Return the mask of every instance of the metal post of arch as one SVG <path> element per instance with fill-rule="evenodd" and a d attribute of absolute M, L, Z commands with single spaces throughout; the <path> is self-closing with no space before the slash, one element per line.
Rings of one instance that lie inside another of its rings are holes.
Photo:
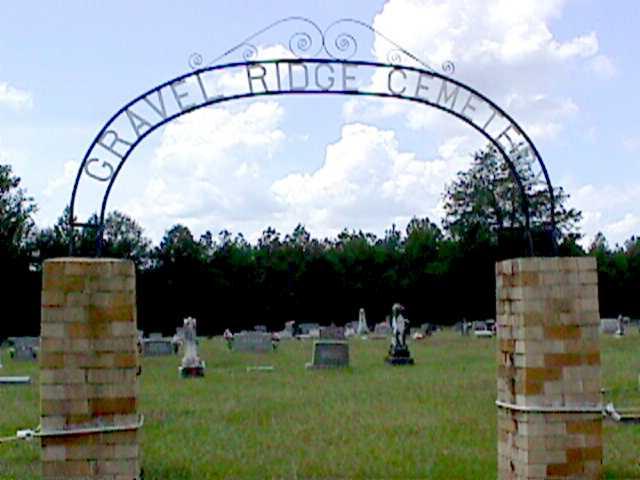
<path fill-rule="evenodd" d="M 518 171 L 517 159 L 510 153 L 524 147 L 539 169 L 538 176 L 541 185 L 547 193 L 549 214 L 548 224 L 554 245 L 556 237 L 555 200 L 547 169 L 537 148 L 519 124 L 493 101 L 472 87 L 452 77 L 455 70 L 451 61 L 443 65 L 444 73 L 438 72 L 365 23 L 350 19 L 341 19 L 322 30 L 313 22 L 302 17 L 290 17 L 269 25 L 215 59 L 213 65 L 202 66 L 202 56 L 195 54 L 190 59 L 191 71 L 161 84 L 136 97 L 121 108 L 106 122 L 86 151 L 76 177 L 71 197 L 69 223 L 70 228 L 90 228 L 96 231 L 96 255 L 101 256 L 105 216 L 109 198 L 116 179 L 137 146 L 154 131 L 173 120 L 202 108 L 242 99 L 297 95 L 340 95 L 395 99 L 439 110 L 461 121 L 482 135 L 505 160 L 519 194 L 526 238 L 530 256 L 534 253 L 529 197 Z M 301 23 L 308 31 L 297 30 L 288 40 L 291 57 L 265 60 L 253 59 L 259 50 L 253 43 L 258 36 L 274 28 L 293 22 Z M 355 25 L 373 33 L 391 45 L 387 63 L 352 59 L 358 50 L 355 35 L 337 29 L 345 25 Z M 98 194 L 102 199 L 94 211 L 99 212 L 97 225 L 76 221 L 76 205 L 84 189 Z M 224 74 L 239 74 L 247 80 L 234 91 L 220 89 L 217 79 Z M 243 61 L 216 64 L 220 60 L 238 52 L 242 53 Z M 365 84 L 374 74 L 386 80 L 384 85 Z"/>

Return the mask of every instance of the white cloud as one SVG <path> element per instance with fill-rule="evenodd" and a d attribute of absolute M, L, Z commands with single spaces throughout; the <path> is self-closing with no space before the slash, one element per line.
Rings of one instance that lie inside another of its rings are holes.
<path fill-rule="evenodd" d="M 256 102 L 233 110 L 212 108 L 195 112 L 167 126 L 150 162 L 148 180 L 140 188 L 141 193 L 121 206 L 113 204 L 111 208 L 122 208 L 141 222 L 156 241 L 173 223 L 185 223 L 198 235 L 208 228 L 215 232 L 223 228 L 242 233 L 254 241 L 268 225 L 288 233 L 301 221 L 317 237 L 334 236 L 345 227 L 360 228 L 380 234 L 393 222 L 401 226 L 415 215 L 438 219 L 442 213 L 441 200 L 443 186 L 471 162 L 468 152 L 477 144 L 467 137 L 454 137 L 443 144 L 433 159 L 420 159 L 413 153 L 402 150 L 394 132 L 362 124 L 344 125 L 339 140 L 327 146 L 323 164 L 316 171 L 285 174 L 279 178 L 274 176 L 266 165 L 275 152 L 280 152 L 286 139 L 280 128 L 284 115 L 282 107 L 275 102 Z"/>
<path fill-rule="evenodd" d="M 462 137 L 452 138 L 440 148 L 436 160 L 421 160 L 413 153 L 401 151 L 394 132 L 362 124 L 348 124 L 343 127 L 340 140 L 327 147 L 325 161 L 319 169 L 312 173 L 292 174 L 274 183 L 271 190 L 283 206 L 289 227 L 304 217 L 310 230 L 321 236 L 334 235 L 346 226 L 379 232 L 381 226 L 389 226 L 392 222 L 405 223 L 414 215 L 438 219 L 441 213 L 440 200 L 444 184 L 451 180 L 456 172 L 469 164 L 469 139 Z"/>
<path fill-rule="evenodd" d="M 499 64 L 504 67 L 534 62 L 550 64 L 575 58 L 591 58 L 599 51 L 597 35 L 593 32 L 573 38 L 565 42 L 557 41 L 548 24 L 562 13 L 566 0 L 520 0 L 516 2 L 509 0 L 490 0 L 482 2 L 470 2 L 463 0 L 390 0 L 385 5 L 382 12 L 374 18 L 374 27 L 381 32 L 393 32 L 394 40 L 412 52 L 430 61 L 434 68 L 448 59 L 460 64 L 464 72 L 475 65 L 483 68 Z M 377 39 L 374 48 L 377 58 L 385 58 L 388 47 L 383 39 Z M 539 78 L 549 72 L 539 72 Z"/>
<path fill-rule="evenodd" d="M 590 63 L 590 67 L 593 72 L 605 79 L 610 79 L 616 76 L 617 70 L 611 59 L 605 56 L 606 55 L 599 54 L 592 59 Z"/>
<path fill-rule="evenodd" d="M 185 223 L 195 230 L 203 228 L 226 228 L 246 232 L 247 219 L 259 219 L 269 209 L 271 200 L 266 194 L 268 187 L 264 171 L 265 164 L 280 147 L 286 136 L 279 128 L 284 112 L 277 102 L 256 102 L 236 108 L 209 108 L 200 110 L 171 123 L 163 130 L 160 144 L 152 156 L 147 184 L 141 187 L 142 194 L 128 201 L 124 208 L 147 227 L 151 236 L 157 239 L 168 226 L 178 222 Z"/>
<path fill-rule="evenodd" d="M 606 226 L 605 231 L 617 237 L 622 237 L 625 239 L 629 238 L 633 234 L 638 234 L 638 227 L 640 227 L 640 216 L 632 213 L 626 213 L 622 219 L 611 223 Z"/>
<path fill-rule="evenodd" d="M 576 67 L 597 72 L 604 76 L 610 75 L 615 68 L 609 58 L 600 52 L 597 33 L 590 32 L 562 41 L 555 37 L 550 27 L 551 21 L 561 15 L 567 2 L 563 0 L 489 0 L 477 3 L 463 0 L 389 0 L 373 22 L 374 27 L 438 70 L 443 62 L 450 60 L 456 63 L 456 78 L 465 82 L 492 98 L 520 123 L 537 140 L 555 138 L 578 109 L 570 98 L 560 97 L 554 91 L 556 85 L 565 81 L 575 81 L 571 76 Z M 403 114 L 409 127 L 439 131 L 442 116 L 428 109 L 414 105 L 390 106 L 379 101 L 377 109 L 356 99 L 342 112 L 349 121 L 371 121 L 384 116 Z M 374 43 L 374 54 L 379 61 L 386 61 L 391 46 L 384 39 L 377 37 Z M 386 76 L 381 72 L 371 80 L 376 88 L 385 88 Z M 452 134 L 450 130 L 440 134 Z"/>
<path fill-rule="evenodd" d="M 33 97 L 31 93 L 25 90 L 22 90 L 14 87 L 5 82 L 0 82 L 0 106 L 6 106 L 16 110 L 22 110 L 30 108 L 33 106 Z"/>
<path fill-rule="evenodd" d="M 638 235 L 640 231 L 640 186 L 631 184 L 617 186 L 605 184 L 601 185 L 587 184 L 576 188 L 568 189 L 571 193 L 569 204 L 583 212 L 582 230 L 585 236 L 582 242 L 584 246 L 588 246 L 598 232 L 603 232 L 611 245 L 624 242 L 632 235 Z"/>
<path fill-rule="evenodd" d="M 66 191 L 70 191 L 74 180 L 75 180 L 80 163 L 76 161 L 68 161 L 64 163 L 63 172 L 59 176 L 51 178 L 47 183 L 47 184 L 43 191 L 43 195 L 46 197 L 51 197 L 62 189 Z"/>

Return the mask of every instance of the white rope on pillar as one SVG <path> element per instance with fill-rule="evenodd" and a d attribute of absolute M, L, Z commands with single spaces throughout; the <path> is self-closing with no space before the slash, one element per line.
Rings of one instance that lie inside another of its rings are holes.
<path fill-rule="evenodd" d="M 494 403 L 499 407 L 505 409 L 529 413 L 603 413 L 603 405 L 589 406 L 528 406 L 518 405 L 498 400 Z"/>

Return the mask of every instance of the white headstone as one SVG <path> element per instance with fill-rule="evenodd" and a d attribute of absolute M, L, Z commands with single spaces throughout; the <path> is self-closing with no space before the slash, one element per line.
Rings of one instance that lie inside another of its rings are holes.
<path fill-rule="evenodd" d="M 199 357 L 197 351 L 196 324 L 196 319 L 189 317 L 184 320 L 183 336 L 184 338 L 184 355 L 181 366 L 180 371 L 183 377 L 187 377 L 204 376 L 204 362 Z"/>
<path fill-rule="evenodd" d="M 357 331 L 358 335 L 366 335 L 370 332 L 368 326 L 366 319 L 365 311 L 363 307 L 359 309 L 359 314 Z"/>

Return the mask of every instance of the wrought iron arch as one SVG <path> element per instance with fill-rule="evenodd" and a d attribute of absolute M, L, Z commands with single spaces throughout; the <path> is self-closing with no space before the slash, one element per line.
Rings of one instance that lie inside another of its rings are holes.
<path fill-rule="evenodd" d="M 212 65 L 202 67 L 202 55 L 194 54 L 188 59 L 193 71 L 174 78 L 151 89 L 128 102 L 109 119 L 95 137 L 84 156 L 75 180 L 70 203 L 69 228 L 90 228 L 96 230 L 96 255 L 101 255 L 106 208 L 113 185 L 128 158 L 138 145 L 155 130 L 179 117 L 204 107 L 246 98 L 280 95 L 356 95 L 381 98 L 392 98 L 429 106 L 453 116 L 471 127 L 485 137 L 506 162 L 519 192 L 529 253 L 533 254 L 529 199 L 514 160 L 508 152 L 519 143 L 524 144 L 539 166 L 541 181 L 548 193 L 549 205 L 549 228 L 554 246 L 556 237 L 555 200 L 547 169 L 537 148 L 519 124 L 493 101 L 475 89 L 451 76 L 455 70 L 451 61 L 443 64 L 444 73 L 439 73 L 365 23 L 351 19 L 338 20 L 322 31 L 313 21 L 300 17 L 289 17 L 273 23 L 245 40 L 214 60 Z M 252 60 L 258 50 L 251 42 L 261 34 L 288 22 L 302 22 L 312 33 L 297 31 L 289 38 L 289 48 L 293 57 L 263 60 Z M 351 59 L 357 51 L 357 42 L 354 36 L 346 32 L 332 33 L 336 27 L 345 23 L 354 24 L 368 30 L 391 45 L 387 63 Z M 75 212 L 81 180 L 86 177 L 106 185 L 100 204 L 97 224 L 76 221 Z M 241 72 L 246 75 L 247 83 L 236 92 L 211 95 L 208 86 L 219 73 Z M 357 88 L 357 71 L 364 68 L 387 74 L 387 88 Z M 244 61 L 216 64 L 219 60 L 240 51 Z M 428 97 L 426 93 L 435 87 L 439 86 L 438 96 Z M 461 109 L 457 102 L 461 91 L 467 100 Z M 479 110 L 490 116 L 482 122 L 476 115 Z M 165 101 L 166 95 L 173 99 L 173 111 Z M 400 64 L 404 56 L 415 65 Z M 310 81 L 310 71 L 314 74 L 315 84 Z M 326 58 L 314 57 L 324 51 Z M 103 169 L 96 173 L 96 163 Z M 295 85 L 296 76 L 302 83 Z M 334 86 L 341 81 L 342 88 Z M 307 51 L 315 56 L 306 57 Z"/>

